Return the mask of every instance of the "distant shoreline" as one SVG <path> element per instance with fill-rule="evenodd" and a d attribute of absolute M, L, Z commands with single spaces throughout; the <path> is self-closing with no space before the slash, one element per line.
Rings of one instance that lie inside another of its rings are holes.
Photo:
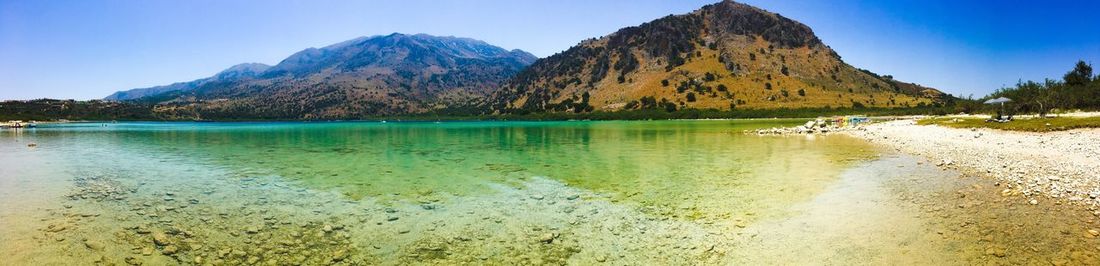
<path fill-rule="evenodd" d="M 710 118 L 688 119 L 647 119 L 643 120 L 639 119 L 635 120 L 594 120 L 590 119 L 582 120 L 573 119 L 565 120 L 510 120 L 490 119 L 480 120 L 476 119 L 460 120 L 216 120 L 203 120 L 199 121 L 187 120 L 125 120 L 109 121 L 91 120 L 69 121 L 60 122 L 56 121 L 43 122 L 39 122 L 39 125 L 48 124 L 56 125 L 61 124 L 105 124 L 128 123 L 238 123 L 242 124 L 259 123 L 299 123 L 303 124 L 318 123 L 464 123 L 468 122 L 472 123 L 481 122 L 619 122 L 642 121 L 749 121 L 772 120 L 782 120 L 799 121 L 816 119 L 809 117 L 785 117 L 783 118 Z"/>
<path fill-rule="evenodd" d="M 782 118 L 810 118 L 851 115 L 875 116 L 943 115 L 950 112 L 951 107 L 875 108 L 831 108 L 827 107 L 815 108 L 740 109 L 729 110 L 707 109 L 684 109 L 671 112 L 659 109 L 647 109 L 612 111 L 600 111 L 576 113 L 570 112 L 544 112 L 497 114 L 432 113 L 366 117 L 306 119 L 302 118 L 211 117 L 207 115 L 200 119 L 193 117 L 169 117 L 164 114 L 155 114 L 134 106 L 124 107 L 112 107 L 126 110 L 102 109 L 84 112 L 52 110 L 43 106 L 0 106 L 0 121 L 17 120 L 55 121 L 63 120 L 76 121 L 165 121 L 188 122 L 267 122 L 290 121 L 555 121 L 578 120 L 683 120 L 706 119 L 759 119 Z"/>

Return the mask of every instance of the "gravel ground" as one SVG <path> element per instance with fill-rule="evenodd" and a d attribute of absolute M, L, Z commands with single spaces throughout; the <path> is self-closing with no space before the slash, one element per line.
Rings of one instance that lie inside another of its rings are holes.
<path fill-rule="evenodd" d="M 935 126 L 917 126 L 914 120 L 899 120 L 868 125 L 856 130 L 844 131 L 850 135 L 903 152 L 927 157 L 941 167 L 961 170 L 967 173 L 992 177 L 1005 189 L 1001 193 L 1005 195 L 1022 194 L 1032 205 L 1042 200 L 1066 201 L 1095 207 L 1100 205 L 1100 129 L 1088 129 L 1042 133 L 1012 132 L 987 129 L 958 129 Z"/>

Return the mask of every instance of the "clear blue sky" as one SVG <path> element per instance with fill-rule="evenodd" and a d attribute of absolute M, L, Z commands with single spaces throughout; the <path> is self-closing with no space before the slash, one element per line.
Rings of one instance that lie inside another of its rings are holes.
<path fill-rule="evenodd" d="M 596 0 L 521 1 L 501 0 L 309 1 L 160 0 L 48 1 L 0 0 L 0 99 L 64 98 L 83 99 L 101 98 L 117 90 L 160 85 L 206 77 L 232 65 L 245 62 L 273 64 L 301 49 L 326 45 L 357 37 L 401 32 L 459 36 L 480 39 L 508 49 L 522 49 L 543 57 L 561 51 L 584 39 L 608 34 L 622 27 L 635 25 L 670 14 L 686 13 L 715 1 L 681 0 L 600 1 Z M 904 80 L 935 87 L 957 95 L 981 95 L 1021 79 L 1060 78 L 1078 58 L 1100 64 L 1100 1 L 948 1 L 884 0 L 880 1 L 804 0 L 780 1 L 750 0 L 746 2 L 806 23 L 850 64 Z"/>

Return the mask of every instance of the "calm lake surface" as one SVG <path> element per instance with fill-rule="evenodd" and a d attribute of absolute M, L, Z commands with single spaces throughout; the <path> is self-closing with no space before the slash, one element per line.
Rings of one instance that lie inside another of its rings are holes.
<path fill-rule="evenodd" d="M 1095 258 L 1097 244 L 1094 239 L 1064 237 L 1060 230 L 1073 227 L 1090 218 L 1052 214 L 1066 211 L 1057 206 L 1021 212 L 985 181 L 942 170 L 913 157 L 893 154 L 847 136 L 785 137 L 744 135 L 743 130 L 800 124 L 804 120 L 724 120 L 720 121 L 552 122 L 101 123 L 55 124 L 36 129 L 0 130 L 0 255 L 4 265 L 143 264 L 227 265 L 518 264 L 981 264 L 1047 263 L 1061 258 L 1076 263 Z"/>

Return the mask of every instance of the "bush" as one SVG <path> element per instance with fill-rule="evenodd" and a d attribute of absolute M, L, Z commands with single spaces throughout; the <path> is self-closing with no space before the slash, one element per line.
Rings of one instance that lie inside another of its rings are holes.
<path fill-rule="evenodd" d="M 666 112 L 675 112 L 677 109 L 676 104 L 673 103 L 668 101 L 667 99 L 662 98 L 660 103 L 664 108 Z"/>
<path fill-rule="evenodd" d="M 654 97 L 650 96 L 644 96 L 639 100 L 641 104 L 641 108 L 653 108 L 657 107 L 657 102 Z"/>
<path fill-rule="evenodd" d="M 631 110 L 629 109 L 634 109 L 638 107 L 639 103 L 637 100 L 635 100 L 628 102 L 624 107 L 624 109 Z"/>
<path fill-rule="evenodd" d="M 687 103 L 688 102 L 695 102 L 696 100 L 696 95 L 693 93 L 695 92 L 688 92 L 686 96 Z"/>
<path fill-rule="evenodd" d="M 683 93 L 689 89 L 689 84 L 686 82 L 681 82 L 681 83 L 676 89 L 678 94 L 679 93 Z"/>

